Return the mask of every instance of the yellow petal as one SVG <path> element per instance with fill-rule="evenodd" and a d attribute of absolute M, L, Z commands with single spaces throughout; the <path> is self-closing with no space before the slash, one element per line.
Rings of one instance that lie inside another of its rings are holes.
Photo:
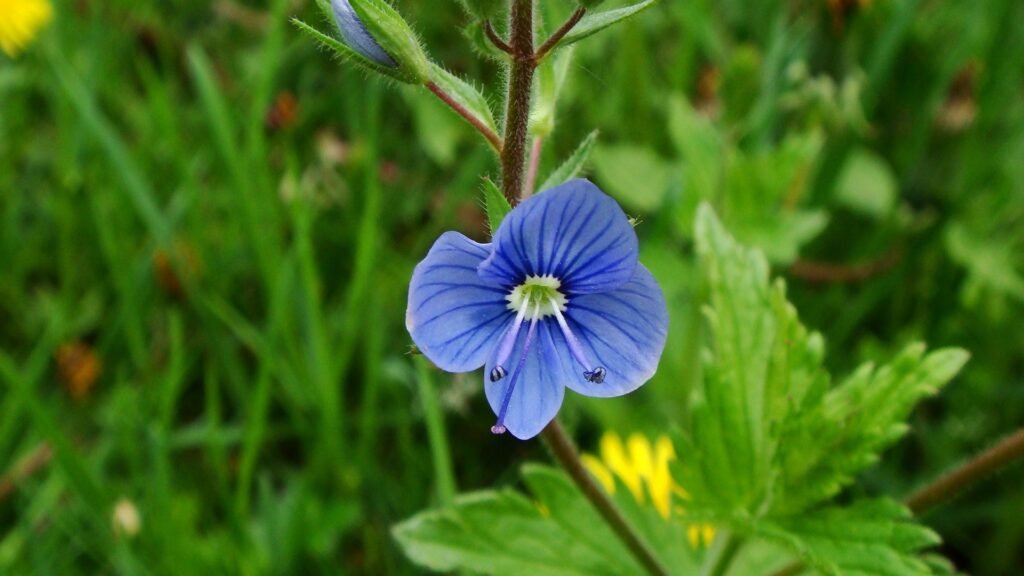
<path fill-rule="evenodd" d="M 0 50 L 12 57 L 18 53 L 34 39 L 38 33 L 52 18 L 52 8 L 47 0 L 0 0 Z"/>
<path fill-rule="evenodd" d="M 640 476 L 627 455 L 621 439 L 615 432 L 607 432 L 601 437 L 600 448 L 602 459 L 608 467 L 627 487 L 639 503 L 644 501 Z"/>
<path fill-rule="evenodd" d="M 583 464 L 605 489 L 610 494 L 615 494 L 615 483 L 612 474 L 604 464 L 594 456 L 587 454 L 581 454 L 581 461 Z"/>

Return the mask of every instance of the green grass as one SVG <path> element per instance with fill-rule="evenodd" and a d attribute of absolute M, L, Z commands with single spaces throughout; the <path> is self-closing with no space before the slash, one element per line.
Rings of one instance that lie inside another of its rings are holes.
<path fill-rule="evenodd" d="M 226 16 L 205 3 L 57 1 L 55 21 L 21 59 L 0 59 L 0 463 L 0 474 L 17 473 L 19 460 L 46 444 L 54 454 L 0 502 L 0 574 L 312 574 L 414 572 L 388 534 L 392 524 L 424 508 L 450 502 L 455 491 L 511 483 L 524 460 L 547 458 L 537 444 L 490 436 L 492 418 L 476 374 L 452 377 L 411 355 L 404 320 L 406 285 L 414 265 L 442 230 L 455 229 L 484 240 L 480 177 L 497 173 L 495 159 L 472 131 L 425 93 L 380 82 L 332 61 L 287 22 L 292 15 L 322 25 L 313 4 L 279 1 L 251 4 L 256 23 Z M 801 260 L 840 265 L 868 262 L 895 248 L 895 264 L 856 282 L 813 282 L 776 261 L 805 322 L 826 335 L 829 366 L 843 371 L 865 359 L 885 358 L 911 339 L 969 348 L 974 358 L 962 377 L 914 418 L 914 433 L 865 478 L 862 489 L 899 496 L 1020 424 L 1024 415 L 1021 275 L 1024 270 L 1024 27 L 1024 7 L 1012 0 L 965 4 L 896 0 L 852 11 L 839 26 L 824 2 L 664 1 L 636 20 L 580 44 L 541 171 L 541 181 L 594 129 L 600 129 L 599 145 L 640 147 L 671 175 L 655 209 L 639 214 L 644 257 L 669 295 L 673 321 L 668 351 L 656 378 L 635 395 L 612 403 L 569 398 L 563 415 L 586 450 L 604 428 L 655 433 L 685 416 L 685 396 L 696 377 L 691 238 L 677 222 L 686 204 L 689 167 L 667 124 L 671 99 L 678 94 L 719 109 L 713 128 L 734 156 L 770 154 L 787 135 L 817 132 L 824 143 L 797 195 L 763 209 L 767 222 L 796 207 L 827 211 L 827 229 L 801 248 Z M 1019 467 L 927 516 L 961 570 L 981 574 L 1015 574 L 1024 546 Z M 454 1 L 397 3 L 437 60 L 484 88 L 493 105 L 501 100 L 498 66 L 477 57 L 455 28 L 465 21 Z M 860 149 L 881 157 L 897 185 L 892 209 L 866 216 L 836 197 L 845 162 Z M 866 128 L 833 100 L 790 102 L 794 62 L 804 62 L 812 75 L 855 80 Z M 97 386 L 81 401 L 70 398 L 55 362 L 58 346 L 85 342 L 103 363 Z M 142 512 L 142 530 L 130 541 L 111 529 L 113 504 L 123 496 Z M 267 127 L 267 111 L 285 90 L 295 95 L 299 114 L 288 127 Z M 953 127 L 947 118 L 956 102 L 974 107 L 972 121 Z M 169 261 L 183 287 L 175 292 L 156 271 L 160 257 Z M 712 197 L 724 213 L 748 214 L 743 199 Z M 709 93 L 699 79 L 717 69 L 718 90 Z M 544 2 L 551 21 L 572 5 Z"/>

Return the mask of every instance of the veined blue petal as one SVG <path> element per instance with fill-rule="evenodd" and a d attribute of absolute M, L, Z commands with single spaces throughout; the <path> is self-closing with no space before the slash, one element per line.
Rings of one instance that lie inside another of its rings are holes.
<path fill-rule="evenodd" d="M 564 398 L 564 379 L 566 375 L 557 369 L 571 360 L 568 349 L 556 346 L 547 327 L 549 322 L 540 320 L 535 338 L 528 352 L 522 373 L 518 375 L 503 422 L 509 433 L 524 441 L 539 434 L 556 415 Z M 508 388 L 514 380 L 513 370 L 521 357 L 526 338 L 520 336 L 509 359 L 508 375 L 497 382 L 491 382 L 489 375 L 494 367 L 495 355 L 489 356 L 484 372 L 484 383 L 486 396 L 496 416 L 500 413 Z"/>
<path fill-rule="evenodd" d="M 486 280 L 507 285 L 515 285 L 522 282 L 527 275 L 553 275 L 559 279 L 568 294 L 584 294 L 610 291 L 622 286 L 632 278 L 638 262 L 637 238 L 628 218 L 616 202 L 587 180 L 576 179 L 528 199 L 509 213 L 494 236 L 493 253 L 480 267 L 480 276 Z"/>
<path fill-rule="evenodd" d="M 574 376 L 563 381 L 566 386 L 578 393 L 594 397 L 613 397 L 631 392 L 647 381 L 655 372 L 666 341 L 668 324 L 668 312 L 662 291 L 650 272 L 642 265 L 637 265 L 633 279 L 618 289 L 607 293 L 582 295 L 570 298 L 565 316 L 570 327 L 582 346 L 590 362 L 606 369 L 607 373 L 602 383 L 589 382 L 580 375 L 584 369 L 567 354 L 559 359 L 572 364 L 548 369 L 560 373 L 570 370 Z M 552 322 L 548 322 L 554 346 L 566 350 L 568 346 L 557 325 Z"/>
<path fill-rule="evenodd" d="M 347 45 L 366 58 L 386 67 L 394 68 L 398 65 L 383 49 L 367 30 L 365 26 L 351 5 L 349 0 L 331 0 L 331 7 L 341 34 Z"/>
<path fill-rule="evenodd" d="M 406 318 L 406 327 L 419 349 L 439 368 L 452 372 L 463 372 L 478 369 L 491 354 L 504 330 L 514 318 L 514 314 L 507 309 L 506 290 L 482 280 L 477 273 L 478 266 L 490 253 L 490 245 L 479 244 L 456 232 L 445 232 L 435 243 L 425 258 L 415 268 L 410 285 Z"/>

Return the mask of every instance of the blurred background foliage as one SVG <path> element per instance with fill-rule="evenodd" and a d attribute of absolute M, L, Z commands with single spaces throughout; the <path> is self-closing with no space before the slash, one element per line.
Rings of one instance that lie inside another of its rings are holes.
<path fill-rule="evenodd" d="M 59 0 L 50 27 L 17 59 L 0 56 L 0 571 L 5 574 L 412 573 L 388 533 L 393 523 L 437 502 L 437 483 L 424 425 L 438 394 L 459 490 L 513 483 L 524 460 L 546 458 L 539 444 L 489 435 L 492 419 L 476 374 L 451 377 L 418 364 L 403 325 L 406 285 L 412 268 L 441 231 L 454 228 L 482 241 L 488 236 L 480 201 L 481 175 L 496 173 L 495 159 L 464 124 L 425 92 L 383 84 L 332 62 L 288 23 L 290 15 L 321 23 L 313 2 Z M 864 360 L 885 360 L 910 341 L 967 347 L 974 357 L 959 379 L 915 415 L 912 434 L 858 484 L 866 493 L 904 494 L 1020 424 L 1024 415 L 1024 70 L 1024 4 L 1017 1 L 946 2 L 930 0 L 664 0 L 637 19 L 579 45 L 563 91 L 555 131 L 544 149 L 541 176 L 555 168 L 593 128 L 601 130 L 588 174 L 639 219 L 642 255 L 668 295 L 673 327 L 658 376 L 628 400 L 597 402 L 570 395 L 562 414 L 584 449 L 593 451 L 603 430 L 658 434 L 687 417 L 686 399 L 698 371 L 700 316 L 693 303 L 692 215 L 701 200 L 710 200 L 736 238 L 765 250 L 807 325 L 825 334 L 829 369 L 845 372 Z M 942 551 L 967 573 L 1015 576 L 1024 568 L 1024 500 L 1018 468 L 926 516 L 945 540 Z M 455 0 L 395 2 L 437 60 L 482 87 L 497 108 L 502 82 L 496 64 L 471 48 L 479 42 Z M 542 2 L 548 23 L 565 16 L 570 1 Z"/>

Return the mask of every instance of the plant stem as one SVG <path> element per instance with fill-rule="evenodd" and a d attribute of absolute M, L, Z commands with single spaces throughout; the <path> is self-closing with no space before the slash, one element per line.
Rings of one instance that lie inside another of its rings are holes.
<path fill-rule="evenodd" d="M 503 146 L 501 139 L 497 134 L 480 119 L 468 110 L 432 81 L 425 84 L 429 90 L 457 113 L 465 119 L 485 137 L 497 153 L 501 154 Z"/>
<path fill-rule="evenodd" d="M 575 26 L 583 17 L 586 12 L 586 8 L 580 6 L 572 15 L 559 29 L 555 31 L 543 45 L 539 48 L 534 56 L 534 61 L 539 64 L 549 52 L 554 49 L 557 45 Z"/>
<path fill-rule="evenodd" d="M 485 34 L 495 47 L 509 55 L 513 54 L 513 48 L 507 44 L 495 30 L 489 19 L 484 23 Z"/>
<path fill-rule="evenodd" d="M 444 417 L 436 390 L 432 381 L 426 360 L 421 357 L 415 359 L 418 385 L 422 403 L 433 465 L 438 498 L 443 507 L 451 506 L 454 502 L 456 491 L 453 471 L 444 423 Z"/>
<path fill-rule="evenodd" d="M 512 0 L 510 16 L 510 44 L 513 53 L 509 78 L 505 131 L 505 142 L 501 153 L 502 175 L 502 192 L 512 206 L 518 203 L 523 186 L 524 170 L 527 141 L 527 132 L 534 73 L 533 0 Z"/>
<path fill-rule="evenodd" d="M 937 505 L 955 496 L 969 486 L 993 473 L 1004 466 L 1024 456 L 1024 428 L 1022 428 L 1002 440 L 994 446 L 972 458 L 947 474 L 916 491 L 904 500 L 904 504 L 916 514 L 920 514 Z"/>
<path fill-rule="evenodd" d="M 535 136 L 532 143 L 528 166 L 527 175 L 523 190 L 521 192 L 521 199 L 525 200 L 531 196 L 535 189 L 541 154 L 543 146 L 543 137 L 539 136 Z"/>
<path fill-rule="evenodd" d="M 567 472 L 579 489 L 597 510 L 641 565 L 652 575 L 667 576 L 668 572 L 649 547 L 629 523 L 614 503 L 588 472 L 581 461 L 577 449 L 556 418 L 542 431 L 542 437 L 559 463 Z"/>

